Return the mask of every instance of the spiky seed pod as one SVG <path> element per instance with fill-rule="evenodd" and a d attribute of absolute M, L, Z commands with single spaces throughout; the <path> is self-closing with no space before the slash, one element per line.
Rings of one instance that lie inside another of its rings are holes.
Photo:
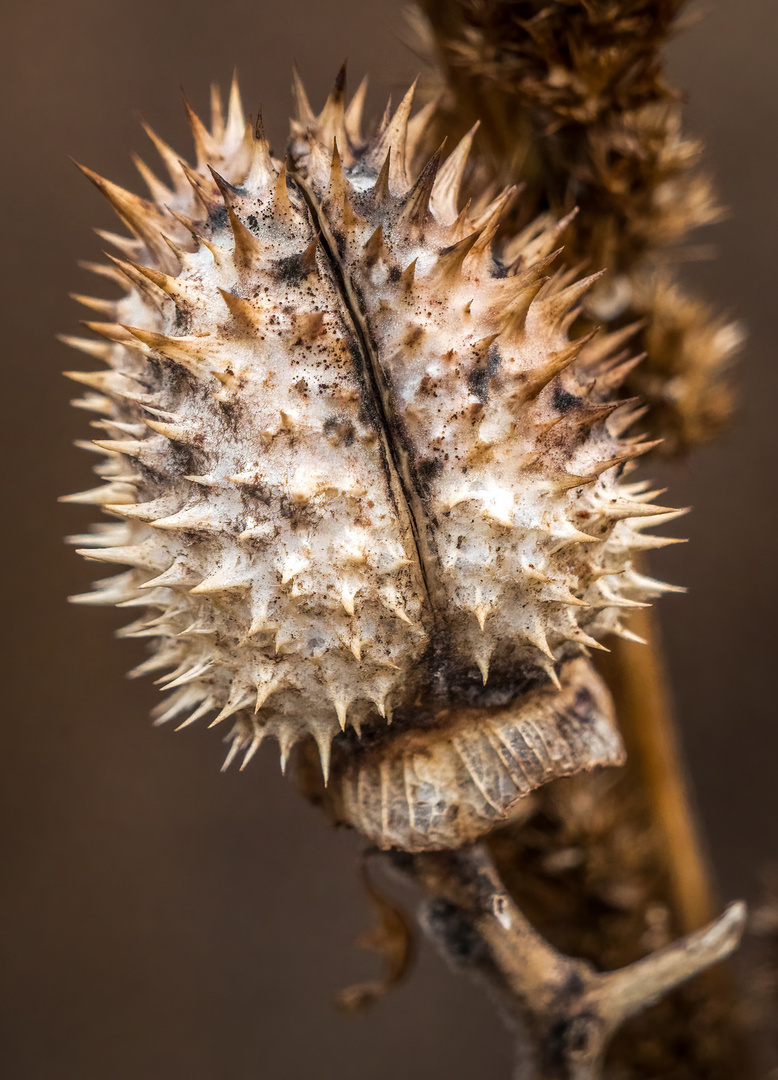
<path fill-rule="evenodd" d="M 484 151 L 480 156 L 478 183 L 510 184 L 520 176 L 527 187 L 514 219 L 519 228 L 527 215 L 547 211 L 560 216 L 577 207 L 578 213 L 566 235 L 567 265 L 608 266 L 614 272 L 602 283 L 588 308 L 594 319 L 615 325 L 645 319 L 646 362 L 629 382 L 630 391 L 642 394 L 650 383 L 648 427 L 663 440 L 662 453 L 684 450 L 715 435 L 731 412 L 731 389 L 723 376 L 736 348 L 738 329 L 730 325 L 724 333 L 705 333 L 702 326 L 703 306 L 692 300 L 683 303 L 697 318 L 681 317 L 662 257 L 668 246 L 680 244 L 692 229 L 716 220 L 720 212 L 709 180 L 699 167 L 701 144 L 682 132 L 679 93 L 664 80 L 662 49 L 677 27 L 686 0 L 532 0 L 518 5 L 495 0 L 418 0 L 420 12 L 414 22 L 415 45 L 429 59 L 432 72 L 430 95 L 438 101 L 430 132 L 432 140 L 440 130 L 464 132 L 476 119 L 481 120 Z M 667 335 L 650 332 L 654 320 L 665 328 L 672 323 L 675 331 L 671 348 L 663 349 Z"/>
<path fill-rule="evenodd" d="M 666 588 L 631 569 L 633 551 L 664 542 L 642 534 L 644 526 L 669 517 L 641 484 L 625 484 L 623 475 L 647 444 L 622 436 L 634 414 L 612 396 L 630 366 L 623 353 L 624 335 L 570 341 L 568 329 L 591 282 L 550 270 L 559 229 L 550 223 L 529 231 L 507 266 L 491 241 L 511 193 L 460 211 L 459 189 L 471 136 L 442 163 L 440 153 L 418 170 L 414 161 L 422 121 L 411 117 L 412 89 L 368 140 L 360 136 L 361 93 L 346 110 L 341 77 L 319 117 L 314 115 L 299 83 L 288 165 L 273 159 L 263 132 L 245 124 L 235 88 L 227 121 L 208 130 L 190 110 L 198 163 L 190 168 L 154 137 L 170 173 L 170 188 L 149 177 L 152 200 L 141 199 L 86 171 L 133 232 L 111 264 L 128 285 L 103 322 L 87 323 L 104 341 L 70 340 L 106 363 L 106 370 L 72 376 L 90 389 L 82 404 L 98 412 L 101 487 L 69 499 L 101 506 L 119 522 L 77 539 L 88 559 L 130 567 L 79 600 L 142 609 L 123 636 L 151 638 L 153 653 L 137 672 L 171 671 L 158 680 L 172 694 L 156 716 L 185 726 L 210 713 L 214 724 L 233 717 L 231 758 L 244 750 L 244 764 L 268 734 L 278 738 L 283 766 L 298 740 L 315 740 L 326 779 L 333 748 L 340 777 L 368 746 L 391 753 L 396 735 L 455 704 L 503 705 L 546 678 L 559 683 L 556 668 L 610 632 L 625 633 L 623 613 Z M 559 773 L 592 766 L 606 758 L 595 738 L 588 753 L 561 755 Z M 436 833 L 437 845 L 461 843 L 455 829 Z M 434 723 L 427 738 L 446 739 L 446 726 Z M 608 755 L 620 756 L 615 734 Z"/>

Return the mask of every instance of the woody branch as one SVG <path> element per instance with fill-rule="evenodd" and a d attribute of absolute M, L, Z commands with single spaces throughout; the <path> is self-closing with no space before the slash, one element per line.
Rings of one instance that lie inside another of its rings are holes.
<path fill-rule="evenodd" d="M 588 962 L 560 954 L 536 932 L 506 892 L 484 847 L 477 845 L 460 851 L 417 855 L 403 865 L 425 894 L 421 920 L 427 932 L 450 962 L 483 983 L 499 1003 L 507 1022 L 520 1031 L 521 1080 L 597 1080 L 609 1041 L 621 1024 L 700 972 L 728 956 L 738 946 L 747 916 L 744 903 L 732 903 L 716 921 L 639 961 L 616 971 L 599 973 Z"/>

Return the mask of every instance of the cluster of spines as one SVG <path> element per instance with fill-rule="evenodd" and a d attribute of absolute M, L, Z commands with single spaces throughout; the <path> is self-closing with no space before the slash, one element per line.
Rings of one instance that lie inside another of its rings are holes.
<path fill-rule="evenodd" d="M 193 334 L 176 334 L 114 322 L 87 325 L 109 341 L 66 340 L 109 366 L 109 371 L 72 376 L 95 392 L 81 402 L 107 418 L 96 421 L 110 437 L 88 445 L 107 454 L 102 487 L 69 499 L 103 506 L 129 523 L 82 538 L 90 557 L 113 563 L 129 563 L 134 569 L 98 585 L 83 601 L 159 607 L 124 631 L 124 635 L 160 638 L 160 650 L 141 670 L 175 669 L 164 684 L 176 694 L 157 716 L 168 720 L 195 706 L 184 726 L 219 704 L 221 692 L 206 694 L 217 641 L 204 604 L 202 626 L 191 618 L 199 598 L 247 588 L 238 568 L 221 566 L 202 580 L 187 557 L 166 544 L 159 534 L 195 537 L 224 531 L 207 491 L 225 477 L 186 474 L 178 479 L 200 488 L 205 498 L 179 509 L 180 493 L 162 471 L 156 485 L 153 471 L 170 465 L 166 448 L 188 450 L 203 442 L 201 425 L 188 423 L 131 377 L 144 371 L 143 360 L 184 370 L 216 404 L 228 409 L 240 395 L 240 376 L 234 369 L 234 344 Z M 140 322 L 169 321 L 172 303 L 176 325 L 190 323 L 204 302 L 202 285 L 194 279 L 200 263 L 191 248 L 205 245 L 221 275 L 250 276 L 255 263 L 268 255 L 241 219 L 238 208 L 244 191 L 254 198 L 272 181 L 268 207 L 278 229 L 300 233 L 294 189 L 287 186 L 286 169 L 273 164 L 262 130 L 252 134 L 253 155 L 238 147 L 244 165 L 225 163 L 234 184 L 213 173 L 213 181 L 179 164 L 155 137 L 174 178 L 183 178 L 173 213 L 193 241 L 173 240 L 177 224 L 168 214 L 163 234 L 160 209 L 88 173 L 139 239 L 121 243 L 124 259 L 114 260 L 106 274 L 130 284 L 132 302 L 152 305 L 154 318 L 144 309 Z M 369 561 L 385 575 L 379 599 L 401 627 L 410 623 L 403 596 L 407 589 L 393 585 L 385 573 L 408 564 L 402 544 L 388 540 L 374 552 L 356 527 L 342 537 L 344 571 L 338 599 L 342 611 L 354 620 L 359 584 L 348 572 Z M 309 468 L 292 479 L 288 493 L 292 503 L 304 505 L 322 494 L 360 500 L 367 490 L 354 475 L 320 478 Z M 260 672 L 249 703 L 247 687 L 231 691 L 215 722 L 253 705 L 258 708 L 283 682 L 283 665 L 274 661 L 269 673 Z M 238 283 L 234 291 L 219 289 L 229 316 L 248 333 L 258 333 L 267 314 Z M 376 711 L 386 716 L 396 665 L 387 653 L 368 685 Z M 326 312 L 296 310 L 292 319 L 303 343 L 325 333 Z M 252 609 L 241 636 L 247 640 L 265 629 L 274 630 L 276 651 L 284 646 L 280 633 L 260 603 Z M 334 729 L 345 726 L 353 674 L 331 689 Z M 280 585 L 294 595 L 306 562 L 299 552 L 292 552 L 279 572 Z M 296 260 L 296 272 L 303 276 L 316 270 L 316 238 L 309 235 Z M 256 468 L 226 477 L 242 497 L 261 481 Z M 223 247 L 208 222 L 226 209 L 233 243 Z M 356 628 L 342 634 L 341 645 L 358 665 L 364 645 Z M 189 113 L 202 161 L 217 153 L 205 137 L 203 124 Z M 241 531 L 236 540 L 259 543 L 272 528 L 260 521 Z M 281 408 L 274 431 L 259 432 L 260 441 L 295 426 L 295 415 Z M 277 730 L 284 760 L 300 726 L 285 724 Z M 141 264 L 141 257 L 158 264 L 162 252 L 178 261 L 177 275 Z M 129 302 L 97 302 L 103 316 L 116 319 Z M 264 730 L 251 720 L 250 754 L 255 750 Z M 345 387 L 341 397 L 356 412 L 358 393 Z M 327 724 L 326 737 L 319 740 L 324 760 L 333 732 Z M 138 484 L 143 497 L 156 486 L 155 497 L 139 501 Z M 348 717 L 358 726 L 361 716 Z M 239 734 L 245 736 L 245 716 Z"/>
<path fill-rule="evenodd" d="M 359 296 L 395 390 L 394 404 L 416 445 L 430 451 L 447 440 L 446 491 L 431 491 L 433 541 L 441 564 L 451 573 L 457 560 L 454 543 L 445 552 L 445 520 L 460 503 L 478 499 L 483 517 L 498 528 L 518 528 L 514 495 L 529 486 L 556 500 L 557 522 L 534 521 L 530 531 L 540 534 L 551 567 L 525 557 L 517 568 L 542 603 L 572 610 L 560 622 L 553 650 L 538 611 L 521 634 L 534 651 L 530 656 L 554 678 L 553 665 L 564 640 L 591 647 L 603 647 L 581 627 L 582 611 L 595 634 L 611 631 L 631 636 L 618 620 L 619 610 L 639 606 L 659 587 L 628 568 L 631 551 L 673 541 L 641 536 L 645 525 L 671 519 L 678 512 L 652 505 L 645 489 L 628 490 L 615 475 L 656 444 L 623 436 L 641 414 L 633 402 L 613 401 L 612 395 L 638 362 L 625 348 L 636 328 L 568 340 L 584 298 L 601 275 L 580 279 L 572 272 L 551 273 L 557 242 L 567 222 L 534 225 L 495 257 L 491 243 L 513 191 L 504 191 L 477 212 L 460 208 L 460 191 L 475 130 L 468 133 L 441 167 L 439 151 L 410 179 L 420 128 L 411 129 L 412 87 L 394 114 L 387 114 L 373 141 L 364 145 L 348 120 L 340 79 L 319 117 L 314 116 L 302 90 L 298 90 L 298 122 L 294 126 L 307 183 L 336 235 L 332 236 Z M 480 583 L 471 588 L 463 606 L 476 618 L 481 634 L 466 629 L 473 657 L 486 682 L 493 645 L 484 635 L 486 618 L 499 604 Z M 491 473 L 500 451 L 508 455 L 501 468 L 508 482 L 485 490 L 458 477 L 449 455 L 471 476 L 488 460 Z M 519 353 L 512 379 L 492 379 L 489 357 L 499 350 Z M 566 555 L 554 557 L 574 544 L 585 545 L 585 574 L 565 572 Z M 586 468 L 570 468 L 571 450 L 583 452 Z M 555 465 L 554 446 L 567 450 L 567 466 Z M 463 601 L 451 585 L 444 602 L 454 607 Z M 495 400 L 484 401 L 490 382 L 496 382 Z M 441 398 L 447 430 L 441 435 Z M 403 397 L 405 372 L 412 385 Z"/>
<path fill-rule="evenodd" d="M 215 269 L 233 288 L 218 289 L 233 324 L 257 331 L 265 314 L 241 284 L 267 252 L 240 217 L 246 197 L 261 193 L 276 230 L 296 240 L 295 224 L 306 214 L 285 172 L 272 161 L 263 131 L 244 124 L 235 87 L 226 125 L 217 104 L 212 134 L 189 109 L 198 158 L 198 172 L 188 168 L 154 135 L 174 187 L 166 187 L 142 165 L 154 202 L 140 199 L 85 170 L 113 205 L 137 239 L 111 238 L 124 257 L 97 272 L 132 286 L 123 302 L 86 301 L 113 322 L 86 324 L 108 341 L 67 340 L 109 366 L 105 372 L 72 375 L 90 389 L 80 404 L 102 415 L 97 423 L 110 437 L 94 444 L 108 456 L 99 469 L 104 485 L 69 500 L 103 506 L 126 521 L 85 537 L 88 557 L 132 567 L 81 600 L 152 609 L 122 633 L 159 639 L 159 650 L 136 673 L 174 668 L 161 682 L 175 694 L 157 713 L 159 722 L 187 713 L 180 727 L 221 706 L 214 722 L 238 717 L 229 760 L 242 748 L 252 757 L 267 730 L 251 716 L 284 684 L 287 673 L 277 660 L 257 670 L 255 685 L 223 686 L 230 645 L 218 652 L 220 630 L 203 598 L 239 593 L 249 587 L 245 566 L 222 566 L 202 578 L 180 550 L 160 539 L 160 534 L 198 536 L 223 532 L 223 522 L 212 517 L 207 491 L 225 478 L 187 472 L 179 478 L 206 496 L 199 504 L 180 507 L 164 494 L 167 477 L 158 470 L 169 449 L 194 450 L 202 435 L 148 388 L 148 365 L 185 371 L 215 406 L 214 417 L 239 401 L 242 385 L 231 348 L 195 333 L 165 333 L 114 320 L 129 306 L 176 326 L 189 326 L 203 300 L 198 248 L 208 249 Z M 299 118 L 292 135 L 308 153 L 297 157 L 314 186 L 327 163 L 323 204 L 350 241 L 358 236 L 366 272 L 383 261 L 396 296 L 414 297 L 421 280 L 445 293 L 455 288 L 469 262 L 492 263 L 491 242 L 506 193 L 476 214 L 458 213 L 458 198 L 472 132 L 441 166 L 438 153 L 411 184 L 408 176 L 426 115 L 411 119 L 410 93 L 369 144 L 360 140 L 362 88 L 346 109 L 340 79 L 319 118 L 315 118 L 298 83 Z M 543 279 L 558 232 L 550 227 L 535 237 L 504 280 L 489 275 L 504 317 L 503 333 L 518 334 L 530 313 L 555 321 L 565 335 L 586 284 Z M 524 389 L 524 401 L 532 400 L 578 357 L 602 398 L 610 393 L 631 361 L 616 354 L 623 338 L 615 334 L 605 343 L 574 342 L 548 360 Z M 399 249 L 419 244 L 431 224 L 449 240 L 420 274 L 418 254 L 396 273 L 388 264 L 384 222 L 380 221 L 363 240 L 366 201 L 403 236 Z M 626 573 L 626 590 L 644 594 L 660 586 L 623 569 L 630 550 L 661 543 L 622 526 L 619 538 L 610 533 L 610 555 L 619 567 L 602 575 Z M 650 516 L 645 493 L 635 489 L 633 503 L 602 509 L 607 518 Z M 260 603 L 236 638 L 242 643 L 273 623 Z M 309 472 L 289 491 L 293 501 L 304 502 L 325 490 Z M 314 272 L 318 256 L 315 234 L 296 254 L 298 273 Z M 330 740 L 338 727 L 320 720 L 313 728 L 326 773 Z M 277 725 L 283 765 L 301 729 L 297 722 Z M 382 593 L 383 605 L 407 624 L 402 591 L 389 585 Z M 297 315 L 302 337 L 314 338 L 322 331 L 323 311 Z M 331 692 L 338 724 L 344 728 L 351 699 L 343 687 Z M 597 480 L 591 473 L 553 478 L 554 492 Z M 602 473 L 643 451 L 639 442 L 597 466 Z M 297 552 L 281 574 L 281 585 L 293 585 L 305 559 Z M 347 614 L 354 615 L 354 586 L 345 577 L 339 601 Z M 598 416 L 578 417 L 581 431 L 606 420 L 612 404 L 600 404 Z M 393 677 L 386 678 L 372 699 L 383 716 Z M 488 613 L 483 596 L 474 596 L 471 611 L 483 631 Z M 220 246 L 215 223 L 226 213 L 233 242 Z M 259 540 L 268 522 L 258 522 L 239 533 L 238 541 Z M 540 633 L 534 642 L 553 678 L 553 655 Z M 472 654 L 486 682 L 490 657 L 476 644 Z M 238 488 L 257 485 L 257 472 L 226 477 Z M 636 603 L 604 589 L 600 591 L 612 609 Z M 344 644 L 359 664 L 362 643 L 352 635 Z M 588 534 L 556 537 L 562 544 L 594 542 Z M 485 516 L 500 524 L 498 500 L 484 505 Z M 583 605 L 562 582 L 569 595 L 549 597 L 550 602 Z M 294 416 L 280 409 L 277 430 L 294 425 Z M 213 170 L 206 178 L 201 166 L 216 160 L 230 180 Z M 163 493 L 139 504 L 139 488 Z M 598 643 L 580 630 L 573 640 L 586 646 Z M 353 558 L 365 559 L 364 543 L 355 543 Z M 398 565 L 408 562 L 401 547 L 393 553 Z M 349 494 L 359 499 L 366 491 L 357 483 Z M 492 342 L 482 339 L 479 348 L 486 355 Z M 172 205 L 169 214 L 159 205 L 163 197 Z M 417 326 L 405 338 L 426 332 Z M 335 149 L 324 152 L 331 135 Z"/>

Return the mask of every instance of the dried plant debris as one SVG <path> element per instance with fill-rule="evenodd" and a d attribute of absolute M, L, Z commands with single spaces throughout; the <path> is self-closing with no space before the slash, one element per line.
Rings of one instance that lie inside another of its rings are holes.
<path fill-rule="evenodd" d="M 673 289 L 654 288 L 654 278 L 671 276 L 666 257 L 672 247 L 672 262 L 682 255 L 677 246 L 693 228 L 715 221 L 720 213 L 708 179 L 699 166 L 700 144 L 682 132 L 679 93 L 664 81 L 661 50 L 676 28 L 685 0 L 419 0 L 424 16 L 414 18 L 415 44 L 431 63 L 433 74 L 430 95 L 438 102 L 430 137 L 444 129 L 463 132 L 475 121 L 481 122 L 478 185 L 525 182 L 525 198 L 512 223 L 519 228 L 528 215 L 549 211 L 559 218 L 576 207 L 579 213 L 565 235 L 565 258 L 571 266 L 609 267 L 612 273 L 602 282 L 591 308 L 596 317 L 620 324 L 638 317 L 676 323 L 677 334 L 684 334 Z M 664 450 L 677 453 L 715 435 L 730 409 L 726 370 L 736 350 L 739 334 L 731 328 L 715 337 L 712 351 L 700 337 L 702 309 L 694 300 L 685 302 L 697 313 L 686 340 L 665 353 L 654 336 L 645 333 L 646 361 L 630 385 L 642 389 L 642 377 L 655 385 L 649 422 L 653 433 L 668 438 Z M 688 380 L 691 368 L 697 369 L 691 381 L 706 388 L 704 393 L 677 393 L 676 377 Z M 708 396 L 716 398 L 716 409 L 708 408 Z"/>
<path fill-rule="evenodd" d="M 347 987 L 336 997 L 336 1005 L 343 1011 L 351 1013 L 364 1010 L 374 1004 L 406 978 L 415 956 L 415 939 L 413 923 L 402 907 L 371 879 L 368 869 L 368 853 L 362 858 L 361 873 L 364 892 L 376 914 L 376 921 L 372 927 L 358 936 L 357 944 L 363 948 L 374 951 L 382 957 L 384 970 L 379 978 Z"/>
<path fill-rule="evenodd" d="M 635 571 L 635 553 L 668 542 L 643 530 L 676 516 L 627 474 L 651 444 L 626 433 L 637 411 L 615 395 L 633 365 L 623 332 L 571 338 L 570 327 L 595 279 L 553 269 L 559 226 L 545 219 L 505 246 L 494 239 L 513 192 L 461 207 L 459 189 L 472 138 L 416 167 L 420 120 L 412 115 L 413 89 L 370 136 L 361 135 L 361 92 L 346 106 L 341 75 L 321 114 L 315 116 L 298 81 L 288 161 L 273 158 L 260 125 L 247 124 L 234 87 L 226 122 L 217 106 L 210 131 L 189 108 L 197 159 L 190 167 L 153 135 L 170 178 L 164 184 L 142 166 L 152 197 L 140 198 L 85 169 L 133 235 L 111 238 L 121 253 L 102 269 L 125 287 L 117 301 L 85 300 L 102 318 L 86 324 L 97 336 L 68 342 L 105 365 L 101 370 L 70 374 L 88 390 L 78 404 L 96 413 L 99 486 L 66 500 L 101 507 L 114 520 L 75 540 L 88 559 L 126 568 L 78 600 L 133 609 L 138 616 L 121 635 L 149 639 L 152 654 L 135 673 L 156 673 L 170 696 L 155 717 L 185 727 L 202 717 L 233 722 L 228 762 L 241 753 L 245 764 L 268 734 L 279 740 L 282 766 L 299 740 L 315 740 L 325 782 L 332 764 L 347 773 L 364 752 L 398 755 L 402 734 L 455 705 L 503 707 L 544 685 L 560 687 L 571 670 L 594 702 L 604 699 L 579 657 L 608 634 L 631 636 L 624 617 L 670 587 Z M 453 765 L 470 785 L 483 830 L 511 812 L 523 788 L 513 756 L 533 753 L 530 714 L 526 738 L 495 731 L 476 745 L 462 738 Z M 620 759 L 620 749 L 605 704 L 591 715 L 572 709 L 553 769 L 538 748 L 541 779 Z M 416 816 L 433 811 L 440 798 L 415 765 Z M 434 837 L 437 846 L 462 842 L 454 820 Z M 497 798 L 482 791 L 486 769 L 508 788 Z M 442 738 L 436 720 L 422 740 Z M 360 810 L 346 817 L 367 827 Z"/>
<path fill-rule="evenodd" d="M 345 761 L 334 794 L 336 819 L 355 825 L 381 848 L 413 851 L 446 849 L 473 842 L 506 819 L 522 819 L 529 805 L 527 795 L 555 778 L 609 765 L 622 765 L 625 759 L 608 692 L 589 662 L 582 658 L 564 663 L 560 690 L 547 682 L 506 706 L 448 708 L 431 717 L 421 731 L 417 722 L 385 742 L 379 740 Z"/>
<path fill-rule="evenodd" d="M 631 386 L 651 408 L 651 426 L 661 428 L 665 441 L 662 447 L 671 453 L 680 453 L 713 439 L 724 431 L 732 414 L 732 389 L 728 374 L 734 359 L 743 346 L 744 334 L 739 324 L 714 313 L 708 305 L 686 294 L 664 274 L 641 283 L 635 290 L 635 309 L 644 314 L 646 325 L 644 335 L 645 348 L 652 362 L 639 365 L 631 375 Z"/>

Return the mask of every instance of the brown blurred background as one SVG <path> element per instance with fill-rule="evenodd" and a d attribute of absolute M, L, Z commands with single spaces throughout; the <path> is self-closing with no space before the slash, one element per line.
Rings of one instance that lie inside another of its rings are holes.
<path fill-rule="evenodd" d="M 218 731 L 153 729 L 146 717 L 158 694 L 150 683 L 126 683 L 123 673 L 143 656 L 139 644 L 114 641 L 117 612 L 69 607 L 65 595 L 85 590 L 94 574 L 60 540 L 91 520 L 86 508 L 57 506 L 57 495 L 90 486 L 89 459 L 70 444 L 87 434 L 87 417 L 67 405 L 73 389 L 58 374 L 76 360 L 52 335 L 72 331 L 81 314 L 65 294 L 93 286 L 75 259 L 98 257 L 101 244 L 89 227 L 116 227 L 111 210 L 66 159 L 70 154 L 120 183 L 140 188 L 128 151 L 149 152 L 135 110 L 184 153 L 189 151 L 179 87 L 204 111 L 210 79 L 227 83 L 237 65 L 248 112 L 261 101 L 274 145 L 283 145 L 291 61 L 296 57 L 317 107 L 344 56 L 350 57 L 352 86 L 369 69 L 374 113 L 417 72 L 417 60 L 399 41 L 403 15 L 397 2 L 222 0 L 217 4 L 28 0 L 3 15 L 3 257 L 3 544 L 4 722 L 0 725 L 3 816 L 2 836 L 0 1074 L 10 1080 L 190 1080 L 336 1077 L 340 1080 L 501 1077 L 509 1075 L 511 1047 L 488 1003 L 425 948 L 411 980 L 365 1017 L 344 1018 L 330 1007 L 336 989 L 372 973 L 374 960 L 353 947 L 352 938 L 371 919 L 356 880 L 357 837 L 332 831 L 279 774 L 275 748 L 267 747 L 245 773 L 219 774 L 223 751 Z M 723 897 L 756 897 L 762 870 L 778 857 L 778 727 L 775 722 L 776 526 L 775 457 L 778 362 L 775 351 L 778 214 L 778 6 L 774 0 L 716 0 L 704 22 L 672 46 L 671 73 L 689 92 L 688 126 L 704 137 L 731 218 L 698 240 L 717 244 L 719 260 L 689 267 L 688 278 L 747 324 L 751 340 L 740 373 L 743 410 L 729 437 L 680 466 L 653 470 L 679 504 L 696 509 L 682 524 L 692 543 L 668 550 L 654 569 L 691 589 L 660 604 L 668 658 L 689 766 Z"/>

